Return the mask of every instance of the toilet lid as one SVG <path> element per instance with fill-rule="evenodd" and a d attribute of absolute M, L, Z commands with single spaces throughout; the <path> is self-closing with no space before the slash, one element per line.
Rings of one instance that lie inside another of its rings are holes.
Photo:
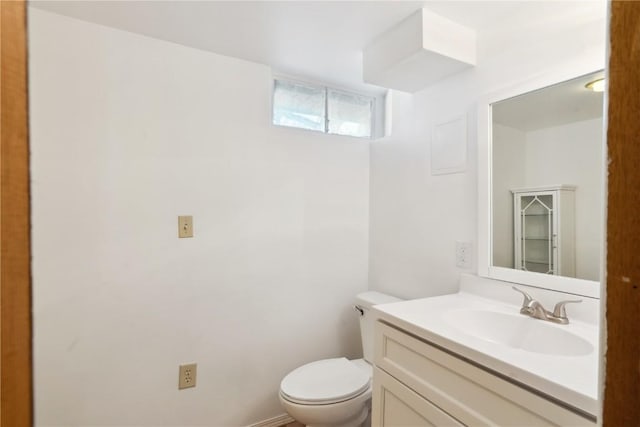
<path fill-rule="evenodd" d="M 347 400 L 362 393 L 369 387 L 370 377 L 362 370 L 345 358 L 336 358 L 334 359 L 326 359 L 310 363 L 302 366 L 289 373 L 281 382 L 281 392 L 286 399 L 295 402 L 301 403 L 328 404 Z"/>

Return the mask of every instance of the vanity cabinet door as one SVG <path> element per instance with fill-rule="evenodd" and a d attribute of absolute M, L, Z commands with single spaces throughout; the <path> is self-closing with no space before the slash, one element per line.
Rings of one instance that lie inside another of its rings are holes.
<path fill-rule="evenodd" d="M 435 426 L 442 427 L 463 425 L 434 405 L 380 369 L 375 368 L 373 387 L 373 401 L 372 426 L 389 427 L 420 427 Z"/>
<path fill-rule="evenodd" d="M 377 321 L 374 359 L 376 367 L 374 376 L 383 371 L 463 424 L 470 426 L 564 426 L 595 426 L 594 422 L 514 383 L 510 382 L 421 340 L 407 334 L 400 330 Z M 384 402 L 374 400 L 374 412 L 380 410 L 375 406 Z"/>

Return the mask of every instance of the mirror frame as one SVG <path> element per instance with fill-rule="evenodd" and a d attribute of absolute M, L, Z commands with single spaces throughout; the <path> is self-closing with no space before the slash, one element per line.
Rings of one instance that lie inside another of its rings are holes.
<path fill-rule="evenodd" d="M 609 76 L 604 64 L 604 57 L 597 61 L 591 60 L 576 62 L 495 91 L 480 98 L 478 102 L 478 256 L 478 275 L 484 277 L 598 299 L 600 298 L 604 267 L 604 227 L 606 219 L 605 202 L 601 207 L 602 212 L 603 240 L 600 261 L 600 281 L 596 281 L 537 273 L 502 267 L 492 266 L 493 235 L 492 194 L 492 110 L 491 105 L 497 102 L 521 95 L 601 70 L 605 69 L 605 76 Z M 603 167 L 601 186 L 602 198 L 604 202 L 604 191 L 606 181 L 606 125 L 603 129 L 602 159 Z M 603 110 L 603 119 L 606 124 L 606 114 L 607 94 L 605 90 Z"/>

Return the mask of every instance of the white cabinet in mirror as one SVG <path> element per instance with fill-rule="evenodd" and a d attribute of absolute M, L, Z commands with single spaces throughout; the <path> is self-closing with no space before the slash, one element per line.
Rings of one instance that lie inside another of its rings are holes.
<path fill-rule="evenodd" d="M 585 73 L 577 70 L 572 75 L 565 72 L 527 82 L 485 97 L 479 103 L 478 139 L 479 155 L 479 226 L 478 271 L 480 276 L 546 288 L 596 298 L 601 294 L 599 285 L 604 221 L 603 191 L 604 169 L 603 92 L 595 92 L 588 87 L 590 82 L 604 77 L 603 71 Z"/>

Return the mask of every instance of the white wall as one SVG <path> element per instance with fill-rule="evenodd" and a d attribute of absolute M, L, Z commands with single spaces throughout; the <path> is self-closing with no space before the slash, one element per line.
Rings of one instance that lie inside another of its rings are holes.
<path fill-rule="evenodd" d="M 371 147 L 370 210 L 370 255 L 369 274 L 370 286 L 376 290 L 396 293 L 404 297 L 418 297 L 455 292 L 458 288 L 459 269 L 455 268 L 455 240 L 477 242 L 477 176 L 476 167 L 477 157 L 476 106 L 479 98 L 514 84 L 542 75 L 551 68 L 573 63 L 604 65 L 605 39 L 605 13 L 596 14 L 574 2 L 567 2 L 566 13 L 551 15 L 543 22 L 531 22 L 529 26 L 511 28 L 506 20 L 503 28 L 478 33 L 478 59 L 476 67 L 448 78 L 412 96 L 394 94 L 394 131 L 403 126 L 401 131 L 390 137 L 373 142 Z M 466 173 L 432 176 L 430 172 L 430 140 L 434 125 L 464 114 L 468 115 L 468 166 Z"/>
<path fill-rule="evenodd" d="M 603 218 L 603 186 L 602 182 L 603 124 L 602 119 L 592 119 L 526 133 L 526 186 L 554 184 L 567 184 L 576 186 L 575 197 L 575 219 L 576 277 L 596 281 L 600 280 L 600 258 Z"/>
<path fill-rule="evenodd" d="M 493 222 L 492 226 L 493 248 L 493 265 L 509 268 L 514 268 L 514 221 L 512 189 L 526 187 L 526 134 L 517 129 L 495 123 L 492 126 L 492 208 Z"/>
<path fill-rule="evenodd" d="M 356 319 L 350 306 L 353 295 L 367 288 L 369 141 L 270 126 L 271 70 L 262 66 L 30 9 L 29 14 L 32 173 L 35 408 L 37 425 L 195 425 L 224 426 L 245 425 L 283 413 L 276 398 L 280 379 L 295 366 L 323 357 L 361 355 Z M 198 362 L 197 388 L 177 391 L 178 364 Z M 177 239 L 177 215 L 194 215 L 194 239 Z"/>
<path fill-rule="evenodd" d="M 603 120 L 598 118 L 526 132 L 497 124 L 493 124 L 493 214 L 494 218 L 493 239 L 493 265 L 513 268 L 514 257 L 513 230 L 513 206 L 510 189 L 565 184 L 576 186 L 575 197 L 575 234 L 576 278 L 599 281 L 600 254 L 602 227 L 603 198 L 602 179 Z"/>

